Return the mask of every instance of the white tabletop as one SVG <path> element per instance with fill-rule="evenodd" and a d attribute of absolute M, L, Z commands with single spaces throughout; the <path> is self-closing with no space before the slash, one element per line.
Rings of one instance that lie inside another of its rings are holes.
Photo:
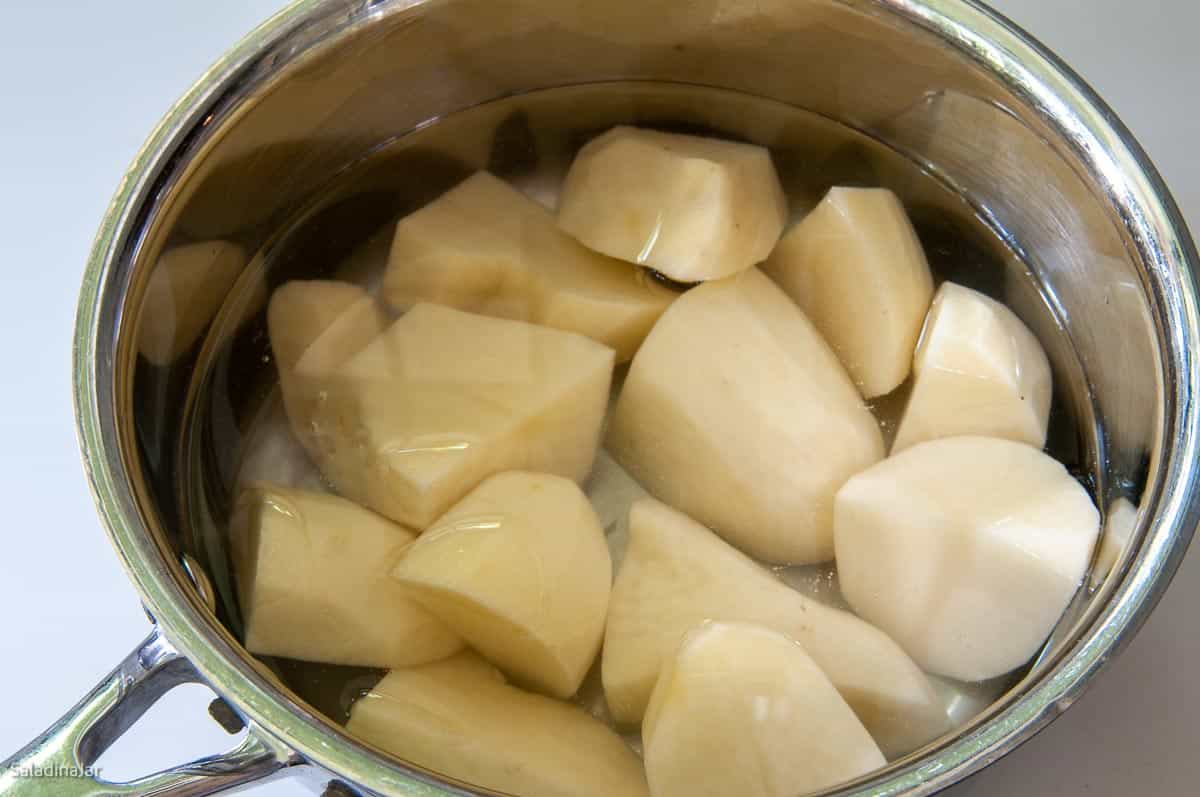
<path fill-rule="evenodd" d="M 280 0 L 62 0 L 52 3 L 3 3 L 4 33 L 0 51 L 0 261 L 6 273 L 0 296 L 0 362 L 6 370 L 0 386 L 0 506 L 5 507 L 5 547 L 0 563 L 0 605 L 8 606 L 0 639 L 0 759 L 37 735 L 143 638 L 149 626 L 98 524 L 80 467 L 70 405 L 69 358 L 72 317 L 82 265 L 102 211 L 138 145 L 170 103 L 231 43 L 281 4 Z M 1160 607 L 1128 651 L 1105 672 L 1079 704 L 1035 740 L 991 769 L 949 792 L 956 797 L 1056 795 L 1184 797 L 1200 790 L 1200 621 L 1200 549 L 1197 544 Z M 1200 54 L 1193 35 L 1200 16 L 1193 0 L 997 0 L 996 5 L 1041 38 L 1095 85 L 1139 137 L 1166 177 L 1186 215 L 1200 228 L 1200 108 L 1196 107 Z M 173 693 L 102 762 L 109 778 L 131 777 L 225 748 L 229 739 L 203 715 L 209 695 L 198 686 Z M 308 793 L 285 780 L 254 790 L 265 797 Z"/>

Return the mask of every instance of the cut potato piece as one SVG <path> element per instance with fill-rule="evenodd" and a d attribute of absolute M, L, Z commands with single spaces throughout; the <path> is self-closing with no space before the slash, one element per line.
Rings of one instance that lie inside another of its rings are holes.
<path fill-rule="evenodd" d="M 352 734 L 412 764 L 468 784 L 523 797 L 644 797 L 648 794 L 641 762 L 614 732 L 580 708 L 506 685 L 501 674 L 472 653 L 463 653 L 448 660 L 412 669 L 394 670 L 353 706 L 347 729 Z"/>
<path fill-rule="evenodd" d="M 886 762 L 876 743 L 824 673 L 796 642 L 777 632 L 755 625 L 709 623 L 687 635 L 678 653 L 667 662 L 657 682 L 643 724 L 644 755 L 648 784 L 653 797 L 792 797 L 815 792 L 861 776 L 884 766 Z"/>
<path fill-rule="evenodd" d="M 268 310 L 268 328 L 272 350 L 278 367 L 281 371 L 293 369 L 310 346 L 327 330 L 359 303 L 370 298 L 366 291 L 358 286 L 347 282 L 320 280 L 296 281 L 286 283 L 274 291 Z"/>
<path fill-rule="evenodd" d="M 229 291 L 247 263 L 246 253 L 239 245 L 219 240 L 177 246 L 165 252 L 156 265 L 147 286 L 138 333 L 139 350 L 145 358 L 155 365 L 167 365 L 189 351 L 216 316 Z"/>
<path fill-rule="evenodd" d="M 320 377 L 334 373 L 354 355 L 361 351 L 372 341 L 381 335 L 388 324 L 387 317 L 373 298 L 365 295 L 345 309 L 311 344 L 295 364 L 294 372 L 299 378 Z"/>
<path fill-rule="evenodd" d="M 593 465 L 614 365 L 613 350 L 582 336 L 520 322 L 479 316 L 436 305 L 419 304 L 335 372 L 331 383 L 326 383 L 313 414 L 311 438 L 322 470 L 341 493 L 399 522 L 423 530 L 487 476 L 502 471 L 520 469 L 556 474 L 582 482 Z"/>
<path fill-rule="evenodd" d="M 444 658 L 462 647 L 460 639 L 410 598 L 408 591 L 389 575 L 414 537 L 411 532 L 346 500 L 331 495 L 273 486 L 258 486 L 240 495 L 231 525 L 231 548 L 245 628 L 245 645 L 251 652 L 328 663 L 376 667 L 410 666 Z"/>
<path fill-rule="evenodd" d="M 1097 537 L 1099 515 L 1088 494 L 1059 463 L 1030 446 L 996 438 L 960 437 L 921 443 L 855 476 L 838 493 L 836 504 L 837 561 L 843 592 L 857 613 L 893 636 L 925 670 L 964 681 L 979 681 L 1005 674 L 1025 664 L 1044 642 L 1082 581 Z"/>
<path fill-rule="evenodd" d="M 603 634 L 612 580 L 612 563 L 599 519 L 577 484 L 563 477 L 523 472 L 508 472 L 489 477 L 449 511 L 418 539 L 393 573 L 417 600 L 486 657 L 521 682 L 559 698 L 574 695 L 596 656 Z"/>
<path fill-rule="evenodd" d="M 914 382 L 911 396 L 899 425 L 893 453 L 926 440 L 963 435 L 978 435 L 1011 439 L 1040 448 L 1045 445 L 1052 387 L 1050 366 L 1040 343 L 1009 308 L 971 289 L 947 281 L 940 287 L 933 301 L 914 360 Z"/>
<path fill-rule="evenodd" d="M 314 422 L 333 386 L 336 371 L 383 332 L 388 321 L 378 304 L 360 286 L 334 281 L 294 281 L 285 284 L 275 291 L 268 309 L 268 328 L 279 375 L 281 392 L 286 412 L 296 437 L 310 454 L 316 458 L 319 450 Z"/>
<path fill-rule="evenodd" d="M 756 268 L 735 277 L 698 286 L 677 299 L 662 317 L 635 358 L 614 411 L 608 442 L 614 457 L 655 496 L 691 515 L 756 557 L 770 562 L 800 564 L 833 559 L 832 505 L 834 492 L 850 477 L 884 456 L 879 427 L 831 349 L 786 295 Z"/>
<path fill-rule="evenodd" d="M 630 544 L 613 588 L 602 658 L 602 675 L 609 707 L 618 723 L 629 724 L 640 722 L 663 664 L 674 654 L 685 634 L 708 620 L 751 623 L 765 626 L 797 640 L 824 671 L 887 756 L 905 755 L 948 730 L 946 715 L 926 677 L 896 643 L 879 630 L 848 613 L 824 606 L 795 592 L 698 523 L 651 498 L 635 502 L 630 513 Z"/>
<path fill-rule="evenodd" d="M 400 309 L 425 300 L 480 314 L 525 321 L 583 334 L 615 349 L 619 361 L 629 361 L 661 313 L 677 294 L 652 280 L 642 269 L 591 251 L 558 229 L 553 216 L 541 205 L 487 172 L 479 172 L 424 208 L 402 219 L 397 225 L 384 284 L 384 298 Z"/>
<path fill-rule="evenodd" d="M 926 257 L 901 203 L 890 190 L 877 188 L 836 188 L 832 188 L 815 210 L 784 236 L 763 268 L 802 309 L 834 349 L 866 399 L 893 392 L 908 376 L 921 329 L 933 296 L 933 283 Z"/>
<path fill-rule="evenodd" d="M 1102 532 L 1095 563 L 1092 569 L 1091 583 L 1097 587 L 1110 573 L 1116 565 L 1133 536 L 1137 521 L 1137 508 L 1126 498 L 1118 498 L 1109 504 Z"/>
<path fill-rule="evenodd" d="M 764 260 L 776 244 L 787 218 L 787 203 L 768 151 L 760 146 L 700 137 L 672 134 L 620 126 L 596 138 L 582 148 L 568 172 L 560 199 L 557 223 L 591 250 L 652 268 L 679 282 L 694 282 L 731 276 Z"/>

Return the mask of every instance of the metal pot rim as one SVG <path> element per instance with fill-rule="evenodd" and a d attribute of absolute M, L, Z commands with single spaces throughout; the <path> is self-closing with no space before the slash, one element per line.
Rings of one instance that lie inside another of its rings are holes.
<path fill-rule="evenodd" d="M 1125 222 L 1137 255 L 1146 263 L 1159 298 L 1165 396 L 1162 439 L 1169 442 L 1154 464 L 1143 504 L 1148 523 L 1137 555 L 1097 616 L 1040 678 L 993 710 L 987 721 L 931 752 L 910 757 L 885 773 L 831 792 L 837 794 L 920 795 L 933 793 L 984 767 L 1037 733 L 1079 697 L 1089 679 L 1130 640 L 1166 589 L 1190 541 L 1200 508 L 1200 408 L 1195 401 L 1200 373 L 1186 352 L 1200 349 L 1200 297 L 1195 278 L 1200 261 L 1180 213 L 1153 165 L 1133 137 L 1089 86 L 1042 45 L 1001 16 L 973 0 L 849 0 L 891 12 L 937 35 L 1030 104 L 1098 181 Z M 346 780 L 384 794 L 412 794 L 413 778 L 435 785 L 426 776 L 377 754 L 291 700 L 268 681 L 184 584 L 177 565 L 163 557 L 144 521 L 137 494 L 120 451 L 120 424 L 115 412 L 116 334 L 138 229 L 155 185 L 223 89 L 282 53 L 290 59 L 298 50 L 281 48 L 299 33 L 317 25 L 342 26 L 363 3 L 298 0 L 251 33 L 211 68 L 168 113 L 136 157 L 106 213 L 88 262 L 77 313 L 74 347 L 74 400 L 83 457 L 102 521 L 144 603 L 171 642 L 218 692 L 254 725 L 299 755 Z M 427 0 L 402 0 L 370 13 L 417 5 Z"/>

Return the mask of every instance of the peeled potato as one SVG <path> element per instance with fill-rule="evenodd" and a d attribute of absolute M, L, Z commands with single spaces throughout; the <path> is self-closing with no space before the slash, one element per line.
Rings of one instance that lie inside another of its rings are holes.
<path fill-rule="evenodd" d="M 415 543 L 393 573 L 417 600 L 486 657 L 518 680 L 557 697 L 568 697 L 577 691 L 597 653 L 603 635 L 612 579 L 612 565 L 603 530 L 586 496 L 572 480 L 556 476 L 523 472 L 508 472 L 489 477 L 429 528 Z"/>
<path fill-rule="evenodd" d="M 320 280 L 303 281 L 299 280 L 285 283 L 274 292 L 268 308 L 268 329 L 274 358 L 280 370 L 293 369 L 308 348 L 325 332 L 357 304 L 370 298 L 366 291 L 358 286 L 347 282 Z"/>
<path fill-rule="evenodd" d="M 348 282 L 318 281 L 290 281 L 275 291 L 268 308 L 268 330 L 278 370 L 284 407 L 296 437 L 310 454 L 316 455 L 319 449 L 313 424 L 332 387 L 335 373 L 355 354 L 362 350 L 387 327 L 387 319 L 375 301 L 361 288 Z"/>
<path fill-rule="evenodd" d="M 1116 565 L 1133 536 L 1137 521 L 1137 508 L 1126 498 L 1118 498 L 1109 504 L 1102 531 L 1095 563 L 1092 569 L 1092 585 L 1098 585 L 1107 577 Z"/>
<path fill-rule="evenodd" d="M 677 294 L 649 279 L 642 270 L 587 249 L 557 228 L 553 215 L 541 205 L 487 172 L 479 172 L 425 207 L 402 219 L 397 225 L 384 284 L 384 296 L 393 306 L 404 307 L 423 300 L 481 314 L 526 321 L 583 334 L 617 350 L 618 361 L 629 361 L 656 320 Z"/>
<path fill-rule="evenodd" d="M 163 254 L 152 272 L 146 291 L 138 334 L 139 350 L 146 359 L 157 365 L 167 365 L 187 352 L 213 320 L 247 261 L 245 251 L 236 244 L 218 240 L 176 246 Z"/>
<path fill-rule="evenodd" d="M 803 310 L 838 355 L 866 399 L 891 393 L 907 378 L 925 316 L 933 296 L 933 282 L 925 255 L 901 203 L 890 190 L 875 188 L 836 188 L 831 189 L 822 202 L 782 239 L 763 268 Z"/>
<path fill-rule="evenodd" d="M 265 485 L 241 493 L 231 525 L 231 550 L 245 628 L 245 645 L 251 652 L 328 663 L 374 667 L 410 666 L 443 658 L 463 647 L 459 638 L 411 599 L 407 590 L 389 575 L 414 537 L 410 531 L 337 496 Z"/>
<path fill-rule="evenodd" d="M 612 591 L 602 658 L 602 675 L 608 704 L 616 721 L 626 725 L 641 721 L 662 667 L 676 651 L 686 633 L 708 620 L 759 624 L 798 641 L 823 670 L 887 755 L 907 754 L 948 730 L 946 715 L 926 677 L 900 647 L 881 631 L 848 613 L 829 608 L 799 594 L 695 521 L 652 499 L 636 501 L 630 512 L 630 543 Z"/>
<path fill-rule="evenodd" d="M 687 634 L 678 653 L 668 660 L 657 682 L 643 724 L 644 757 L 651 794 L 658 797 L 777 797 L 806 794 L 848 781 L 884 766 L 886 761 L 874 741 L 826 675 L 796 642 L 774 631 L 755 625 L 708 623 Z"/>
<path fill-rule="evenodd" d="M 561 228 L 595 251 L 633 263 L 649 266 L 679 282 L 719 279 L 745 270 L 768 257 L 787 220 L 787 203 L 767 149 L 758 146 L 703 137 L 672 134 L 620 126 L 592 140 L 580 150 L 567 175 L 560 198 L 558 221 Z"/>
<path fill-rule="evenodd" d="M 1006 438 L 1041 448 L 1045 444 L 1052 387 L 1050 366 L 1040 343 L 1009 308 L 971 289 L 947 281 L 940 287 L 933 301 L 914 360 L 914 382 L 911 396 L 897 431 L 893 453 L 924 441 L 960 435 L 977 435 Z"/>
<path fill-rule="evenodd" d="M 423 530 L 487 476 L 506 470 L 523 469 L 561 475 L 580 482 L 589 474 L 597 448 L 614 362 L 614 351 L 582 336 L 519 322 L 479 316 L 436 305 L 419 304 L 333 373 L 318 395 L 310 436 L 318 465 L 341 493 L 397 521 Z"/>
<path fill-rule="evenodd" d="M 884 456 L 879 427 L 836 357 L 813 326 L 779 288 L 755 268 L 730 279 L 707 283 L 683 294 L 664 314 L 635 358 L 614 411 L 607 442 L 615 458 L 655 496 L 701 521 L 747 552 L 768 562 L 799 564 L 827 561 L 833 558 L 832 500 L 843 481 Z"/>
<path fill-rule="evenodd" d="M 1098 534 L 1098 513 L 1086 491 L 1056 461 L 1030 446 L 996 438 L 956 437 L 919 444 L 855 476 L 839 491 L 836 503 L 837 562 L 843 593 L 858 614 L 893 636 L 925 670 L 961 680 L 980 681 L 1010 672 L 1029 661 L 1046 639 L 1082 581 Z"/>
<path fill-rule="evenodd" d="M 507 685 L 500 673 L 470 652 L 419 668 L 394 670 L 353 706 L 346 730 L 404 761 L 465 783 L 523 797 L 646 797 L 648 793 L 640 760 L 614 732 L 580 708 Z"/>

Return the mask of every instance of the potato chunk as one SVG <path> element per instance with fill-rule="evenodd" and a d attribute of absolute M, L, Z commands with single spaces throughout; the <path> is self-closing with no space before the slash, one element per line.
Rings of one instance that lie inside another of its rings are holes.
<path fill-rule="evenodd" d="M 346 282 L 327 280 L 296 280 L 285 283 L 274 292 L 268 308 L 268 328 L 272 350 L 277 366 L 281 372 L 294 369 L 306 351 L 328 330 L 355 313 L 354 308 L 372 301 L 370 296 L 359 286 Z M 362 341 L 361 349 L 370 339 Z"/>
<path fill-rule="evenodd" d="M 525 321 L 583 334 L 615 349 L 619 361 L 628 361 L 676 293 L 650 279 L 641 269 L 589 250 L 557 228 L 553 215 L 541 205 L 487 172 L 479 172 L 424 208 L 402 219 L 396 228 L 384 284 L 384 298 L 394 306 L 404 308 L 418 302 L 433 302 L 480 314 Z"/>
<path fill-rule="evenodd" d="M 770 562 L 801 564 L 833 559 L 832 497 L 845 480 L 884 456 L 880 429 L 836 357 L 812 325 L 776 285 L 755 268 L 736 277 L 698 286 L 677 299 L 656 325 L 634 361 L 614 411 L 608 442 L 614 457 L 655 496 L 698 519 L 750 554 Z"/>
<path fill-rule="evenodd" d="M 1137 509 L 1127 498 L 1118 498 L 1109 504 L 1106 514 L 1092 571 L 1091 582 L 1093 586 L 1098 586 L 1113 570 L 1133 538 L 1137 523 Z"/>
<path fill-rule="evenodd" d="M 794 591 L 695 521 L 652 499 L 636 501 L 630 512 L 630 543 L 612 593 L 602 657 L 602 678 L 610 710 L 617 721 L 627 725 L 641 721 L 662 666 L 674 654 L 685 634 L 708 620 L 751 623 L 765 626 L 797 640 L 823 670 L 888 756 L 906 754 L 947 731 L 947 718 L 928 680 L 897 644 L 879 630 L 849 613 L 826 607 Z"/>
<path fill-rule="evenodd" d="M 579 481 L 587 477 L 595 456 L 613 369 L 614 351 L 582 336 L 514 321 L 479 316 L 436 305 L 419 304 L 336 371 L 313 414 L 312 435 L 319 466 L 341 493 L 395 520 L 423 530 L 487 476 L 504 470 L 524 469 L 560 475 Z"/>
<path fill-rule="evenodd" d="M 612 564 L 601 524 L 581 488 L 569 479 L 538 473 L 510 472 L 490 476 L 429 528 L 415 543 L 393 573 L 417 600 L 486 657 L 519 681 L 557 697 L 568 697 L 577 691 L 597 653 L 603 634 L 612 580 Z"/>
<path fill-rule="evenodd" d="M 295 436 L 310 454 L 316 456 L 318 450 L 313 423 L 331 388 L 336 371 L 387 327 L 387 319 L 376 302 L 360 287 L 342 281 L 289 281 L 275 291 L 268 308 L 268 329 L 278 371 L 284 407 Z"/>
<path fill-rule="evenodd" d="M 1045 444 L 1052 387 L 1050 366 L 1040 343 L 1009 308 L 971 289 L 947 281 L 940 287 L 933 301 L 914 360 L 914 381 L 911 395 L 897 432 L 893 453 L 924 441 L 960 435 L 979 435 L 1012 439 L 1040 448 Z"/>
<path fill-rule="evenodd" d="M 1023 665 L 1037 652 L 1081 583 L 1097 537 L 1099 518 L 1090 497 L 1059 463 L 1030 446 L 996 438 L 958 437 L 918 444 L 852 478 L 838 493 L 836 504 L 837 561 L 843 593 L 857 613 L 893 636 L 925 670 L 966 681 L 979 681 L 1005 674 Z"/>
<path fill-rule="evenodd" d="M 405 761 L 466 783 L 522 797 L 644 797 L 648 794 L 641 762 L 615 733 L 580 708 L 507 685 L 500 673 L 470 652 L 419 668 L 394 670 L 353 706 L 347 731 Z"/>
<path fill-rule="evenodd" d="M 442 659 L 463 647 L 459 638 L 410 598 L 409 592 L 389 575 L 414 537 L 410 531 L 337 496 L 266 485 L 244 491 L 238 500 L 231 526 L 231 550 L 245 628 L 245 646 L 254 653 L 338 664 L 378 667 L 407 666 Z"/>
<path fill-rule="evenodd" d="M 214 240 L 177 246 L 165 252 L 154 268 L 146 290 L 138 335 L 139 350 L 146 359 L 156 365 L 168 365 L 190 350 L 215 317 L 247 262 L 245 251 L 236 244 L 219 240 Z"/>
<path fill-rule="evenodd" d="M 775 246 L 787 218 L 787 203 L 767 149 L 758 146 L 709 138 L 672 134 L 621 126 L 596 138 L 582 148 L 567 174 L 560 200 L 557 223 L 567 232 L 597 252 L 655 269 L 681 283 L 717 279 L 738 273 L 764 260 Z"/>
<path fill-rule="evenodd" d="M 802 309 L 831 345 L 866 399 L 891 393 L 907 378 L 923 323 L 933 295 L 933 282 L 925 255 L 901 203 L 889 189 L 833 188 L 804 220 L 784 236 L 763 268 Z"/>
<path fill-rule="evenodd" d="M 755 625 L 710 623 L 688 633 L 678 653 L 669 659 L 657 681 L 643 725 L 646 773 L 653 797 L 778 797 L 808 794 L 859 777 L 885 765 L 885 759 L 870 735 L 824 673 L 796 642 L 777 632 Z"/>

